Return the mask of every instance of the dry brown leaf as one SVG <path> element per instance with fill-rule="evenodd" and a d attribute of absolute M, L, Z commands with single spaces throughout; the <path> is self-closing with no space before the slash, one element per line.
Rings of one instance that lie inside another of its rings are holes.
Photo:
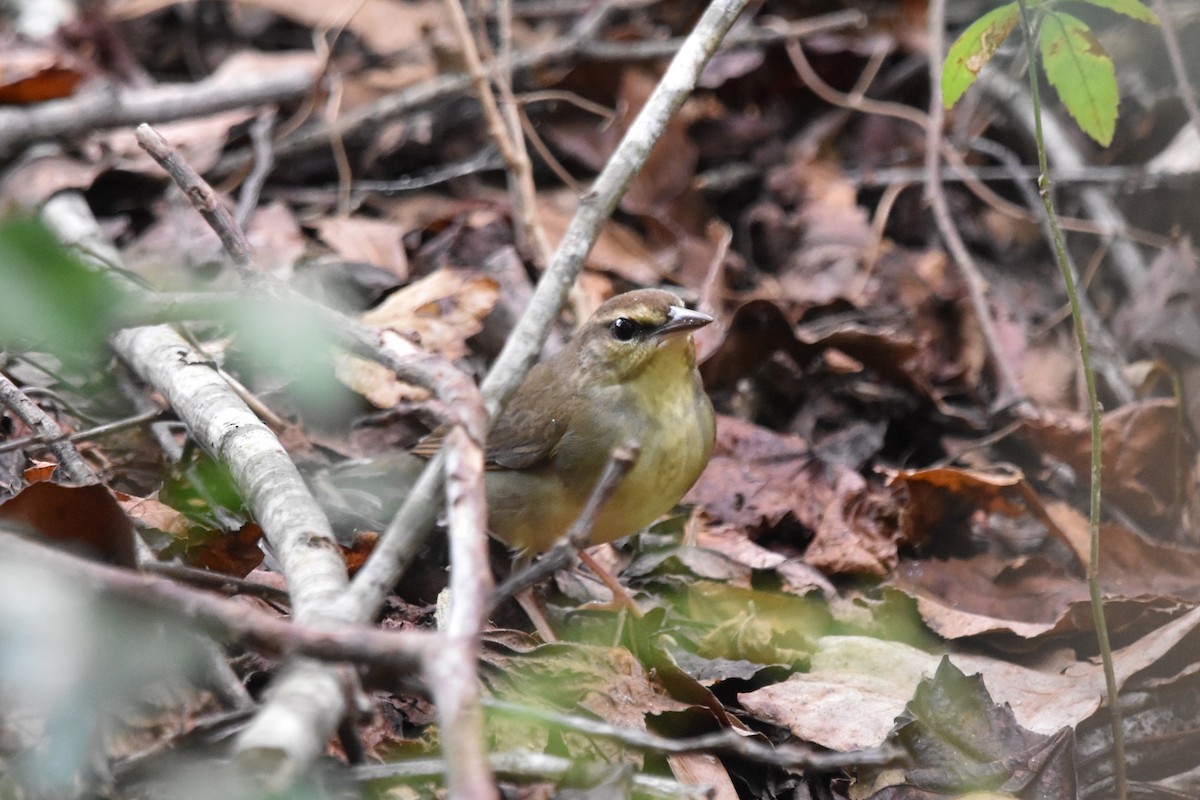
<path fill-rule="evenodd" d="M 1106 597 L 1158 597 L 1200 602 L 1200 551 L 1150 540 L 1120 525 L 1105 523 L 1100 528 L 1100 579 Z M 1090 549 L 1090 531 L 1087 515 L 1062 502 L 1047 503 L 1047 511 L 1080 554 L 1081 561 L 1085 563 Z"/>
<path fill-rule="evenodd" d="M 921 616 L 928 626 L 946 639 L 1001 633 L 1032 639 L 1091 632 L 1093 626 L 1083 572 L 1090 547 L 1087 517 L 1064 502 L 1047 502 L 1044 519 L 1055 529 L 1056 535 L 1070 547 L 1074 560 L 1054 548 L 1039 548 L 1056 559 L 1035 555 L 1017 557 L 988 553 L 967 558 L 927 558 L 903 561 L 895 579 L 898 586 L 916 599 Z M 1200 592 L 1195 577 L 1200 571 L 1200 552 L 1153 542 L 1117 524 L 1104 524 L 1101 529 L 1100 577 L 1110 632 L 1114 638 L 1135 636 L 1184 604 L 1200 602 Z"/>
<path fill-rule="evenodd" d="M 375 362 L 348 355 L 334 354 L 335 377 L 345 385 L 361 395 L 376 408 L 391 408 L 405 401 L 419 402 L 429 398 L 428 390 L 398 380 L 392 371 Z M 401 358 L 420 353 L 421 349 L 405 338 L 392 331 L 383 331 L 381 338 L 382 347 Z"/>
<path fill-rule="evenodd" d="M 255 111 L 247 108 L 209 114 L 203 117 L 159 124 L 154 127 L 191 167 L 202 173 L 210 169 L 217 161 L 227 141 L 229 131 L 234 127 L 252 118 Z M 94 154 L 94 160 L 109 164 L 109 168 L 161 177 L 163 168 L 137 143 L 135 131 L 131 128 L 122 128 L 93 135 L 85 145 L 86 149 Z"/>
<path fill-rule="evenodd" d="M 742 706 L 758 718 L 789 728 L 796 737 L 842 752 L 881 744 L 922 678 L 934 674 L 941 657 L 898 642 L 862 637 L 836 637 L 820 639 L 808 672 L 793 675 L 786 681 L 738 696 Z M 1052 657 L 1042 668 L 1026 667 L 988 656 L 953 654 L 949 658 L 965 675 L 982 674 L 989 693 L 1000 703 L 1008 702 L 1021 726 L 1048 735 L 1090 717 L 1106 696 L 1103 672 L 1098 662 L 1067 662 Z M 1195 609 L 1113 654 L 1119 685 L 1153 664 L 1186 639 L 1195 639 L 1194 631 L 1200 624 L 1200 609 Z"/>
<path fill-rule="evenodd" d="M 1102 419 L 1102 487 L 1106 502 L 1114 503 L 1147 527 L 1162 532 L 1166 540 L 1175 535 L 1175 516 L 1181 503 L 1182 475 L 1194 452 L 1182 429 L 1178 405 L 1173 399 L 1159 398 L 1136 402 L 1105 413 Z M 1085 481 L 1090 471 L 1090 429 L 1086 420 L 1079 416 L 1054 419 L 1049 417 L 1024 423 L 1029 436 L 1048 456 L 1066 463 Z"/>
<path fill-rule="evenodd" d="M 303 234 L 292 210 L 282 202 L 276 201 L 258 207 L 251 216 L 246 229 L 246 236 L 251 246 L 257 268 L 271 274 L 278 279 L 286 281 L 292 276 L 296 263 L 305 255 L 307 248 Z"/>
<path fill-rule="evenodd" d="M 1009 631 L 1021 637 L 1034 637 L 1049 633 L 1061 622 L 1073 604 L 1087 599 L 1086 588 L 1078 571 L 1070 571 L 1043 558 L 1032 557 L 1020 559 L 984 554 L 969 558 L 905 560 L 901 562 L 894 581 L 898 587 L 918 600 L 923 619 L 934 630 L 947 639 L 1000 631 Z"/>
<path fill-rule="evenodd" d="M 102 485 L 71 487 L 43 481 L 29 485 L 16 495 L 0 505 L 0 520 L 8 529 L 26 532 L 34 539 L 109 563 L 132 568 L 136 566 L 133 526 L 111 491 Z"/>
<path fill-rule="evenodd" d="M 418 64 L 399 64 L 377 69 L 366 70 L 359 77 L 364 90 L 375 96 L 397 91 L 421 82 L 434 79 L 437 75 L 437 68 L 435 63 L 420 63 Z"/>
<path fill-rule="evenodd" d="M 87 189 L 104 170 L 103 165 L 86 162 L 63 154 L 54 154 L 27 160 L 15 165 L 6 171 L 0 185 L 0 215 L 7 216 L 17 213 L 34 213 L 43 202 L 58 192 L 67 189 Z"/>
<path fill-rule="evenodd" d="M 358 35 L 372 50 L 381 55 L 425 51 L 426 31 L 442 22 L 445 16 L 442 4 L 428 0 L 422 2 L 402 2 L 398 0 L 365 0 L 348 3 L 330 3 L 326 0 L 234 0 L 241 4 L 267 10 L 317 30 L 324 30 L 342 26 Z"/>
<path fill-rule="evenodd" d="M 450 224 L 453 219 L 460 215 L 480 210 L 480 204 L 475 200 L 460 199 L 433 192 L 417 192 L 390 198 L 383 198 L 378 201 L 387 219 L 394 220 L 399 226 L 403 233 L 431 228 L 438 230 Z M 492 220 L 499 216 L 499 211 L 490 207 L 481 210 L 490 211 Z"/>
<path fill-rule="evenodd" d="M 407 279 L 408 271 L 407 256 L 402 239 L 404 232 L 398 223 L 385 220 L 339 216 L 320 219 L 313 223 L 320 239 L 332 248 L 342 258 L 349 261 L 365 262 L 388 270 L 402 280 Z"/>
<path fill-rule="evenodd" d="M 9 105 L 31 104 L 70 96 L 89 72 L 88 65 L 53 40 L 35 43 L 14 41 L 11 34 L 0 37 L 0 104 Z"/>
<path fill-rule="evenodd" d="M 669 120 L 659 139 L 655 142 L 644 165 L 636 174 L 620 202 L 623 209 L 635 214 L 652 216 L 663 211 L 673 200 L 691 187 L 699 152 L 687 132 L 697 116 L 697 103 L 690 99 Z M 622 134 L 630 125 L 658 84 L 659 76 L 641 68 L 627 68 L 622 71 L 618 101 L 621 118 L 607 130 L 607 135 L 613 137 Z"/>
<path fill-rule="evenodd" d="M 1001 618 L 968 610 L 954 598 L 969 590 L 969 586 L 961 586 L 952 597 L 935 597 L 922 593 L 915 594 L 918 612 L 927 626 L 941 637 L 950 640 L 1001 633 L 1011 634 L 1023 639 L 1034 640 L 1057 631 L 1070 606 L 1069 602 L 1050 608 L 1049 598 L 1041 598 L 1048 606 L 1047 610 L 1058 610 L 1060 615 L 1049 621 L 1025 621 Z M 1077 585 L 1071 584 L 1068 588 L 1076 603 L 1082 599 L 1083 593 Z M 935 570 L 937 565 L 926 565 Z"/>
<path fill-rule="evenodd" d="M 206 81 L 215 85 L 239 86 L 244 84 L 248 77 L 259 77 L 267 75 L 303 72 L 311 74 L 315 84 L 326 65 L 323 59 L 311 50 L 288 50 L 284 51 L 247 49 L 234 52 L 225 58 Z"/>
<path fill-rule="evenodd" d="M 706 786 L 711 788 L 708 797 L 712 800 L 738 800 L 739 796 L 724 765 L 715 755 L 703 753 L 668 755 L 667 760 L 673 774 L 678 781 L 686 786 Z"/>
<path fill-rule="evenodd" d="M 595 246 L 589 254 L 586 262 L 589 269 L 611 272 L 636 285 L 657 285 L 665 275 L 662 254 L 654 251 L 630 229 L 616 222 L 607 221 Z M 547 236 L 552 246 L 557 247 L 565 233 L 575 212 L 576 196 L 571 190 L 550 193 L 540 192 L 538 206 Z"/>
<path fill-rule="evenodd" d="M 419 350 L 437 353 L 450 360 L 461 358 L 469 352 L 465 341 L 482 330 L 482 320 L 492 309 L 498 296 L 498 285 L 492 279 L 467 272 L 443 269 L 409 285 L 391 295 L 378 306 L 362 315 L 362 321 L 382 330 L 384 346 L 401 356 Z M 377 364 L 344 355 L 335 360 L 335 371 L 339 380 L 365 397 L 376 407 L 389 408 L 404 400 L 418 400 L 427 397 L 426 390 L 398 381 L 391 371 Z"/>
<path fill-rule="evenodd" d="M 811 475 L 811 458 L 807 442 L 795 436 L 778 433 L 732 417 L 718 414 L 716 443 L 708 467 L 682 502 L 696 505 L 712 520 L 734 524 L 744 530 L 755 530 L 777 526 L 787 515 L 796 513 L 809 482 L 820 480 L 820 475 Z"/>
<path fill-rule="evenodd" d="M 938 529 L 946 526 L 959 526 L 978 510 L 1010 516 L 1022 516 L 1027 508 L 1013 501 L 1024 481 L 1023 474 L 1014 470 L 998 470 L 990 472 L 955 468 L 932 468 L 934 469 L 900 471 L 894 474 L 889 481 L 890 485 L 901 487 L 908 493 L 901 517 L 905 540 L 915 543 L 927 542 L 936 537 Z"/>
<path fill-rule="evenodd" d="M 118 492 L 116 496 L 120 505 L 131 518 L 143 526 L 152 528 L 165 532 L 178 539 L 185 539 L 189 533 L 190 525 L 186 517 L 174 508 L 154 498 L 142 498 Z"/>
<path fill-rule="evenodd" d="M 894 569 L 898 560 L 897 547 L 900 541 L 897 522 L 899 511 L 894 496 L 889 492 L 872 487 L 859 473 L 840 464 L 825 464 L 825 470 L 836 475 L 827 500 L 819 514 L 815 515 L 816 525 L 813 540 L 805 551 L 804 558 L 809 565 L 827 574 L 884 577 Z"/>
<path fill-rule="evenodd" d="M 391 294 L 380 305 L 360 316 L 363 322 L 382 330 L 391 330 L 411 339 L 424 350 L 437 353 L 451 360 L 461 358 L 469 352 L 465 341 L 480 331 L 483 319 L 491 310 L 498 295 L 498 285 L 490 278 L 462 271 L 441 269 Z"/>

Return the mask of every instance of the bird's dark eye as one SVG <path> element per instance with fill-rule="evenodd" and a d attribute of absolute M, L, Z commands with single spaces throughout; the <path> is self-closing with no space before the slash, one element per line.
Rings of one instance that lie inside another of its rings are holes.
<path fill-rule="evenodd" d="M 630 319 L 623 317 L 619 317 L 610 324 L 610 328 L 614 337 L 620 341 L 629 341 L 634 337 L 638 329 L 638 325 Z"/>

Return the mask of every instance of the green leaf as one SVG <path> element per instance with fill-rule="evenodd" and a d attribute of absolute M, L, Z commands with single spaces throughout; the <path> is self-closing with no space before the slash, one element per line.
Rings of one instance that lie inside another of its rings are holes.
<path fill-rule="evenodd" d="M 1018 3 L 1012 2 L 997 8 L 981 17 L 969 26 L 950 48 L 943 66 L 942 85 L 943 102 L 946 108 L 952 107 L 975 80 L 983 68 L 1019 21 L 1020 12 Z"/>
<path fill-rule="evenodd" d="M 1057 12 L 1046 15 L 1042 25 L 1039 43 L 1046 75 L 1070 113 L 1082 130 L 1104 147 L 1112 142 L 1118 110 L 1119 94 L 1112 60 L 1085 22 L 1068 14 Z"/>
<path fill-rule="evenodd" d="M 1160 21 L 1153 11 L 1146 7 L 1138 0 L 1079 0 L 1090 5 L 1107 9 L 1127 16 L 1131 18 L 1148 24 L 1157 26 L 1161 25 Z"/>

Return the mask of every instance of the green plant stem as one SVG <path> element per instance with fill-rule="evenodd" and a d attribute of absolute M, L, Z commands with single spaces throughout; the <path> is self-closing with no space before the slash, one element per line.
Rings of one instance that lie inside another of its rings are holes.
<path fill-rule="evenodd" d="M 1018 0 L 1029 63 L 1029 75 L 1035 122 L 1035 134 L 1039 163 L 1039 189 L 1052 230 L 1055 254 L 1067 291 L 1075 332 L 1078 340 L 1087 396 L 1091 433 L 1091 471 L 1089 523 L 1090 545 L 1087 579 L 1093 617 L 1107 690 L 1113 739 L 1114 778 L 1118 800 L 1127 800 L 1127 786 L 1123 730 L 1116 680 L 1099 579 L 1102 457 L 1101 412 L 1089 345 L 1075 281 L 1067 260 L 1064 241 L 1053 200 L 1048 162 L 1043 137 L 1036 51 L 1027 0 Z"/>

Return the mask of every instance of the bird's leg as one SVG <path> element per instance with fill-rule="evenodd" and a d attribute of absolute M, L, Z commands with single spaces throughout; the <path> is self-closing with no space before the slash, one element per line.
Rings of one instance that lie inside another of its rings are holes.
<path fill-rule="evenodd" d="M 549 643 L 559 642 L 534 595 L 532 587 L 526 587 L 515 594 L 515 599 L 533 624 L 535 629 L 544 642 Z"/>
<path fill-rule="evenodd" d="M 604 471 L 593 490 L 581 514 L 567 531 L 565 538 L 577 552 L 580 560 L 590 568 L 598 579 L 612 591 L 614 605 L 629 610 L 637 619 L 643 615 L 627 591 L 614 576 L 591 556 L 586 549 L 591 531 L 602 508 L 616 490 L 618 485 L 634 466 L 641 452 L 641 444 L 635 439 L 629 439 L 613 450 Z"/>
<path fill-rule="evenodd" d="M 630 594 L 618 580 L 586 550 L 581 549 L 578 553 L 581 562 L 588 566 L 599 580 L 607 586 L 612 593 L 614 606 L 628 611 L 636 618 L 640 619 L 643 615 Z"/>
<path fill-rule="evenodd" d="M 637 460 L 641 448 L 637 440 L 629 440 L 614 450 L 605 469 L 593 490 L 584 508 L 563 537 L 535 565 L 530 566 L 532 553 L 521 553 L 515 558 L 510 576 L 493 594 L 493 605 L 510 595 L 515 597 L 546 642 L 557 640 L 529 589 L 535 582 L 551 575 L 559 569 L 568 567 L 576 554 L 612 592 L 614 606 L 626 609 L 639 619 L 642 614 L 627 591 L 617 580 L 585 550 L 591 530 L 601 509 Z"/>
<path fill-rule="evenodd" d="M 526 583 L 522 581 L 520 586 L 511 595 L 518 603 L 544 642 L 549 643 L 557 642 L 558 640 L 535 597 L 532 583 Z M 520 552 L 513 556 L 510 578 L 518 578 L 528 574 L 533 555 L 528 552 Z M 503 591 L 506 587 L 502 586 L 497 594 L 497 598 Z"/>

